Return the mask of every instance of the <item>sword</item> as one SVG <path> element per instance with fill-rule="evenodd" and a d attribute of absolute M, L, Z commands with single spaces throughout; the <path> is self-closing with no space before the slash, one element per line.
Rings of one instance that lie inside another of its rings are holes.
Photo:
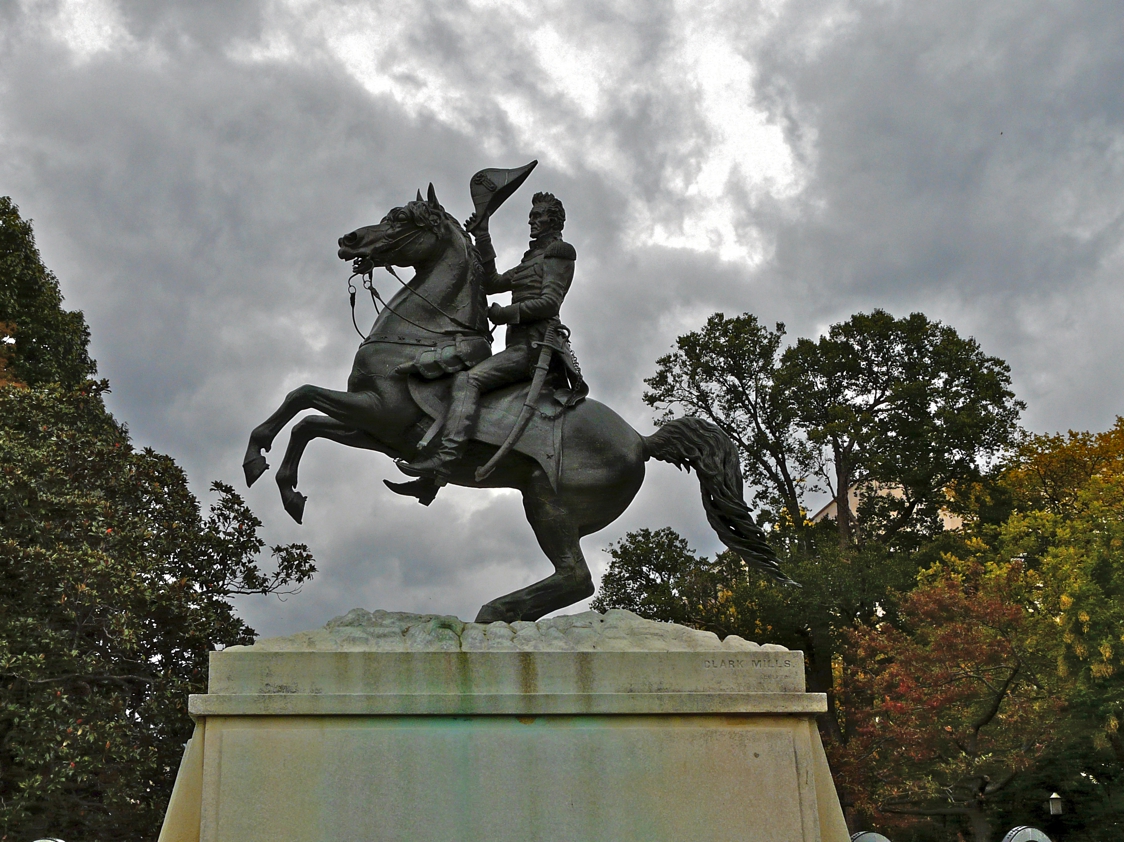
<path fill-rule="evenodd" d="M 555 329 L 552 325 L 541 343 L 533 343 L 541 348 L 530 387 L 518 418 L 510 433 L 500 448 L 485 465 L 475 471 L 476 482 L 481 482 L 491 474 L 500 460 L 510 452 L 527 427 L 535 411 L 535 404 L 541 392 L 547 376 L 553 352 Z"/>

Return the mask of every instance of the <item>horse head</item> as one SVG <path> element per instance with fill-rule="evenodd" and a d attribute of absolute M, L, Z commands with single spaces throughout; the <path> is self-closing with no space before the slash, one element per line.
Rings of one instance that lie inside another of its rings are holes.
<path fill-rule="evenodd" d="M 467 243 L 466 236 L 453 216 L 445 210 L 438 200 L 433 185 L 429 184 L 428 199 L 423 199 L 419 189 L 416 200 L 401 207 L 394 208 L 376 225 L 358 228 L 338 240 L 340 259 L 353 261 L 353 272 L 365 275 L 377 266 L 419 267 L 425 265 L 438 257 L 455 237 Z"/>
<path fill-rule="evenodd" d="M 484 335 L 488 333 L 487 304 L 483 289 L 482 263 L 472 241 L 456 219 L 443 208 L 431 183 L 424 199 L 419 189 L 416 200 L 392 210 L 376 225 L 359 228 L 339 239 L 338 258 L 352 261 L 354 274 L 367 275 L 377 267 L 414 267 L 415 275 L 389 302 L 372 329 L 371 336 L 386 334 L 401 336 L 425 335 L 430 341 L 434 335 L 467 333 Z"/>

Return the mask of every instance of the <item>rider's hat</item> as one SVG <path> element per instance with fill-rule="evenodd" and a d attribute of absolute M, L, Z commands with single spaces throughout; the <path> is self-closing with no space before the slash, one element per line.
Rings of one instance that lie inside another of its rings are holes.
<path fill-rule="evenodd" d="M 470 182 L 470 191 L 475 213 L 475 222 L 480 221 L 494 213 L 507 198 L 511 196 L 526 179 L 538 162 L 534 160 L 528 164 L 514 169 L 503 169 L 493 168 L 481 170 L 474 175 Z"/>

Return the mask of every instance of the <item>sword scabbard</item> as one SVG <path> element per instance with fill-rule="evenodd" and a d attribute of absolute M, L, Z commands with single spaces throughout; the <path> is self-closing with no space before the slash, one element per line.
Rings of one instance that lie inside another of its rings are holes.
<path fill-rule="evenodd" d="M 548 342 L 552 335 L 552 327 L 542 343 L 537 343 L 541 348 L 533 379 L 519 416 L 511 431 L 500 448 L 487 463 L 475 472 L 475 480 L 480 483 L 491 474 L 501 459 L 511 451 L 525 430 L 533 416 L 535 405 L 542 390 L 550 365 L 553 349 Z"/>

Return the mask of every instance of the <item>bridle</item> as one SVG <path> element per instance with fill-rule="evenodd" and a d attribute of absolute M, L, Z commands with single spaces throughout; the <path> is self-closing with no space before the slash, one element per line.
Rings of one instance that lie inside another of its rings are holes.
<path fill-rule="evenodd" d="M 443 336 L 444 332 L 420 324 L 403 315 L 392 307 L 379 293 L 373 283 L 373 271 L 376 266 L 381 266 L 393 276 L 403 288 L 454 324 L 475 335 L 487 336 L 490 343 L 494 338 L 493 331 L 486 328 L 482 331 L 452 315 L 421 293 L 411 287 L 397 275 L 392 264 L 371 262 L 370 267 L 364 272 L 355 272 L 348 279 L 348 286 L 352 323 L 358 335 L 363 339 L 368 339 L 358 327 L 355 314 L 355 306 L 357 290 L 353 282 L 354 277 L 360 277 L 362 285 L 369 292 L 377 319 L 383 309 L 388 310 L 397 317 L 421 330 Z M 394 251 L 415 239 L 423 233 L 419 228 L 389 241 L 389 246 L 379 250 L 385 253 Z M 468 253 L 468 245 L 462 235 L 461 243 L 470 273 L 472 266 Z"/>

